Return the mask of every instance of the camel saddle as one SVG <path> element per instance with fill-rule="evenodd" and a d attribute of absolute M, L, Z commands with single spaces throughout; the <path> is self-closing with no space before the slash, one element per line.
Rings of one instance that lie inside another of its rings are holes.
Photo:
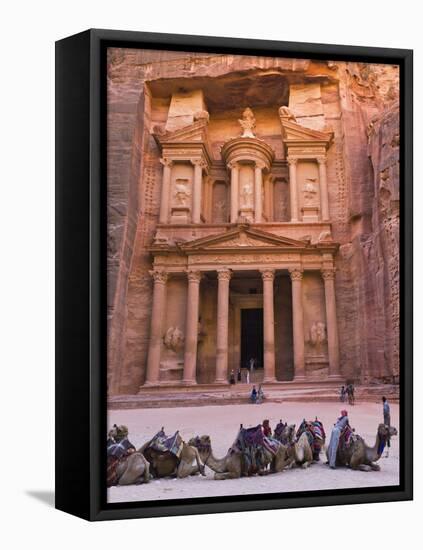
<path fill-rule="evenodd" d="M 122 462 L 131 454 L 136 450 L 126 437 L 119 442 L 117 442 L 111 438 L 107 440 L 107 488 L 118 484 L 117 466 Z"/>
<path fill-rule="evenodd" d="M 153 438 L 150 442 L 147 449 L 151 449 L 157 452 L 162 453 L 169 453 L 173 455 L 178 459 L 182 451 L 183 445 L 183 440 L 178 431 L 177 430 L 173 436 L 167 436 L 163 430 L 160 430 Z"/>

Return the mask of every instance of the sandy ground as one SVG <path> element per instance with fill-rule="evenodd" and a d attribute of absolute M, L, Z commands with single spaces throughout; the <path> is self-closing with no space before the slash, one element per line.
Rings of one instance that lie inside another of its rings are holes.
<path fill-rule="evenodd" d="M 331 470 L 324 464 L 325 458 L 322 453 L 322 460 L 306 470 L 298 468 L 263 477 L 257 476 L 233 480 L 215 481 L 211 470 L 206 468 L 207 476 L 194 476 L 184 479 L 162 479 L 135 486 L 113 487 L 108 490 L 108 502 L 124 502 L 209 496 L 235 495 L 329 489 L 399 485 L 399 435 L 392 439 L 389 458 L 380 458 L 381 472 L 363 472 L 342 468 Z M 186 442 L 191 436 L 206 434 L 211 436 L 214 455 L 219 458 L 224 455 L 236 436 L 240 423 L 245 427 L 254 426 L 268 418 L 273 429 L 280 419 L 299 425 L 302 418 L 313 419 L 316 415 L 324 424 L 329 442 L 331 428 L 341 409 L 341 403 L 300 403 L 290 402 L 285 404 L 265 403 L 258 405 L 236 405 L 151 409 L 113 410 L 109 412 L 109 426 L 114 423 L 127 425 L 129 429 L 129 438 L 137 448 L 150 438 L 163 426 L 167 434 L 173 434 L 178 428 Z M 352 407 L 347 407 L 351 424 L 369 445 L 373 446 L 378 424 L 383 421 L 382 406 L 378 403 L 359 403 Z M 391 403 L 391 423 L 398 428 L 399 406 Z"/>

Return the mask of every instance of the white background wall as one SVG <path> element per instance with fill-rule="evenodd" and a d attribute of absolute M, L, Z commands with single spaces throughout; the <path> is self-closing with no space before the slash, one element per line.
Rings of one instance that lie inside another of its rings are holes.
<path fill-rule="evenodd" d="M 187 545 L 202 548 L 252 547 L 266 543 L 279 548 L 298 544 L 299 548 L 327 549 L 339 546 L 345 550 L 375 546 L 388 549 L 414 547 L 420 539 L 422 478 L 420 461 L 416 462 L 416 502 L 159 519 L 91 524 L 56 511 L 49 504 L 53 488 L 54 364 L 54 41 L 90 27 L 302 41 L 415 48 L 415 121 L 421 123 L 422 73 L 421 20 L 417 9 L 418 3 L 410 0 L 374 2 L 362 0 L 352 2 L 304 0 L 296 2 L 262 0 L 255 2 L 159 0 L 145 1 L 74 0 L 66 2 L 23 1 L 1 3 L 0 112 L 0 194 L 1 283 L 0 314 L 1 331 L 0 360 L 1 370 L 0 421 L 3 425 L 0 477 L 1 538 L 4 548 L 59 548 L 63 550 L 100 545 L 104 548 L 141 547 L 153 542 L 157 534 L 176 535 L 174 548 Z M 421 356 L 417 345 L 415 360 L 415 384 L 417 399 L 422 389 Z M 421 168 L 416 165 L 415 205 L 422 202 Z M 422 242 L 421 215 L 416 221 L 415 243 Z M 421 127 L 414 146 L 418 162 L 422 148 Z M 415 265 L 418 281 L 422 258 L 417 244 Z M 416 402 L 416 426 L 422 423 L 421 402 Z M 421 432 L 416 445 L 416 458 L 423 452 Z M 422 292 L 416 285 L 417 312 L 422 304 Z M 416 322 L 416 341 L 420 337 L 418 316 Z"/>

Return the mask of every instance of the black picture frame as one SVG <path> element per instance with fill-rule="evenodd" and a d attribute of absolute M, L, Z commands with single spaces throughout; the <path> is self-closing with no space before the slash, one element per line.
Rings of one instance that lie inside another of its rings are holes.
<path fill-rule="evenodd" d="M 92 29 L 56 42 L 56 508 L 88 520 L 101 520 L 331 505 L 412 500 L 413 488 L 412 299 L 412 125 L 413 50 L 285 42 Z M 400 214 L 401 342 L 400 411 L 400 486 L 299 493 L 202 498 L 167 501 L 107 504 L 105 492 L 106 372 L 106 160 L 105 140 L 106 136 L 105 53 L 109 46 L 119 47 L 175 50 L 337 60 L 352 60 L 370 63 L 392 63 L 400 66 L 400 160 L 401 188 Z"/>

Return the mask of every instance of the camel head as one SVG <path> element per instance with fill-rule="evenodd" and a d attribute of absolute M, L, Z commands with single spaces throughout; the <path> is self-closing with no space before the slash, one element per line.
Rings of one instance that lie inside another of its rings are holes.
<path fill-rule="evenodd" d="M 390 426 L 389 429 L 389 436 L 394 436 L 398 435 L 398 431 L 394 426 Z"/>
<path fill-rule="evenodd" d="M 108 437 L 113 439 L 118 442 L 127 437 L 129 432 L 128 431 L 128 427 L 124 425 L 119 425 L 118 427 L 115 423 L 112 428 L 108 433 Z"/>
<path fill-rule="evenodd" d="M 197 448 L 200 453 L 210 453 L 211 449 L 211 441 L 210 436 L 206 435 L 201 435 L 203 436 L 198 436 L 194 437 L 189 440 L 188 445 L 192 446 Z"/>
<path fill-rule="evenodd" d="M 380 424 L 379 424 L 377 433 L 382 440 L 386 440 L 391 434 L 392 429 L 391 428 L 387 425 L 382 423 Z M 394 431 L 397 432 L 396 428 L 393 428 Z M 392 435 L 396 435 L 396 433 L 392 433 Z"/>

